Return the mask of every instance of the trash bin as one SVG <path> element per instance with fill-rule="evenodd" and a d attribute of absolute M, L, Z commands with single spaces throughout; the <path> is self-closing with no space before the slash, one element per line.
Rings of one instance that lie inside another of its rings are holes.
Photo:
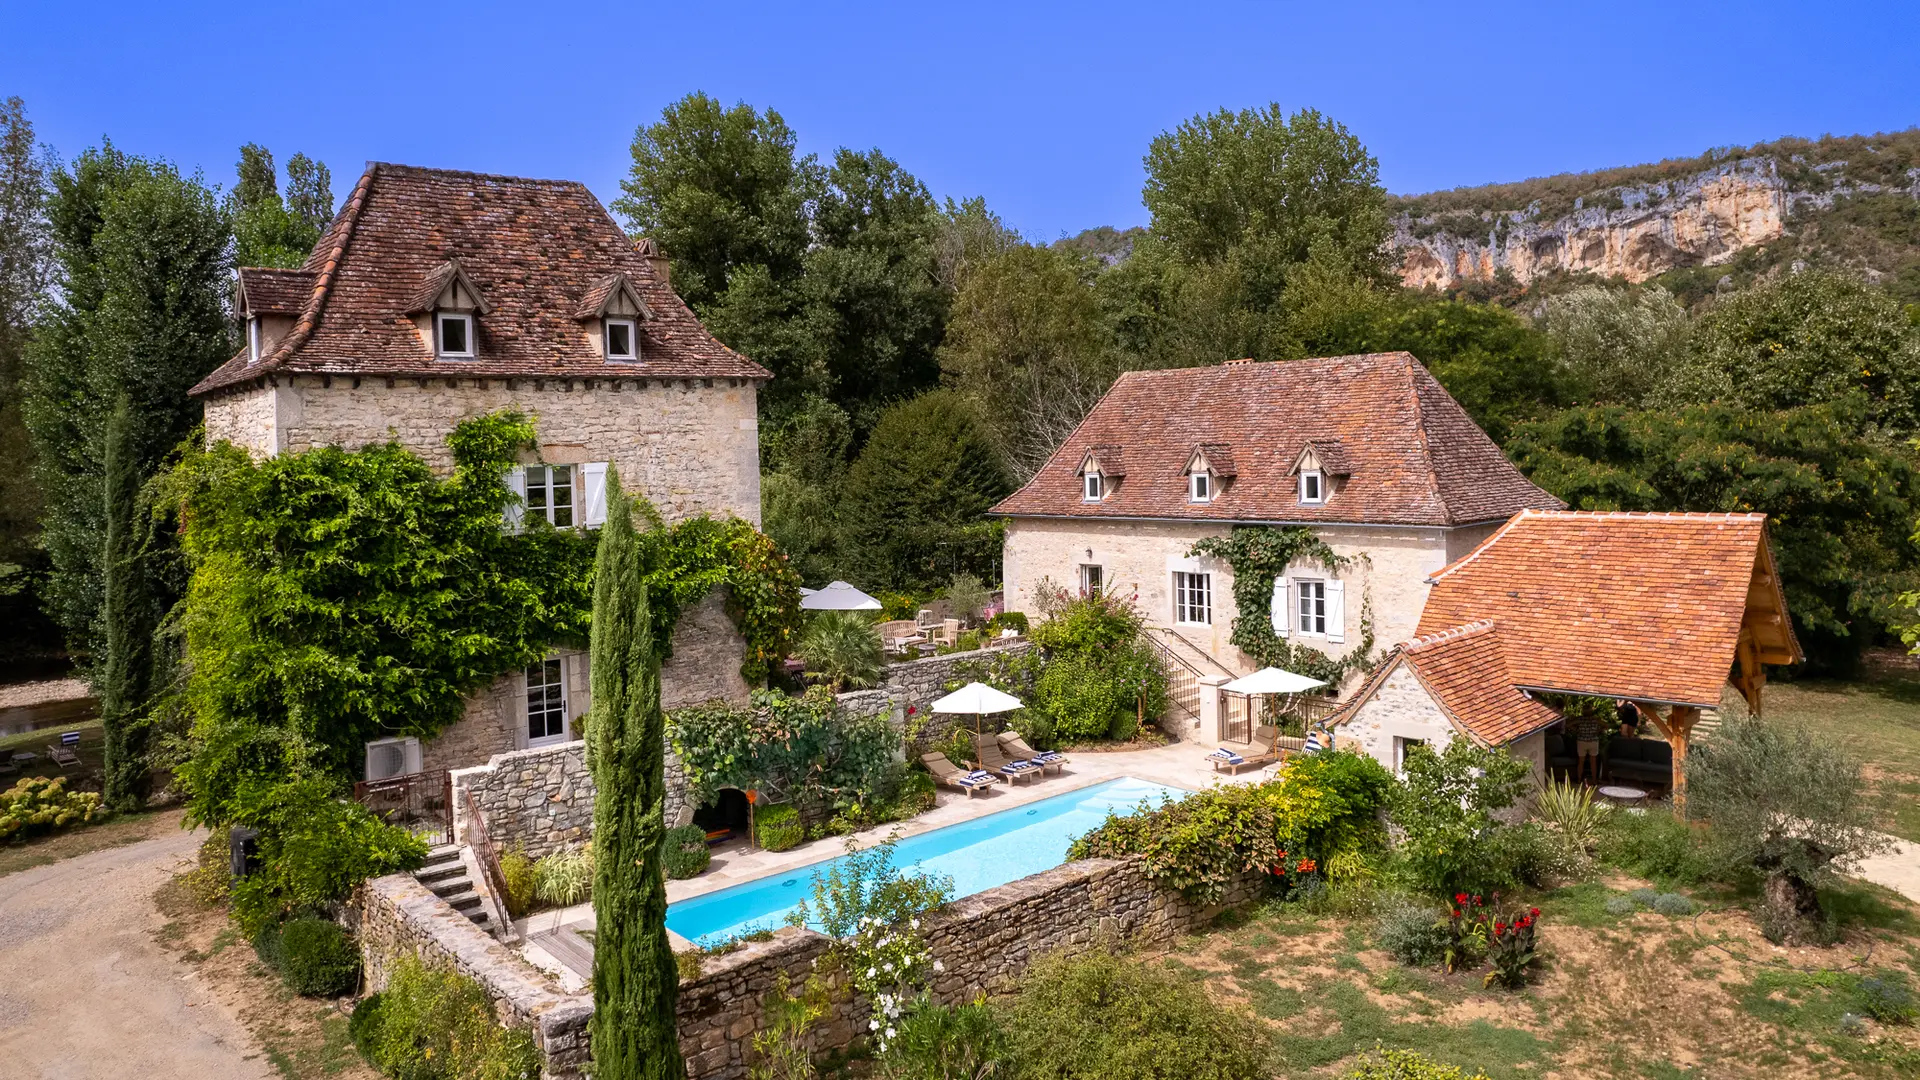
<path fill-rule="evenodd" d="M 249 876 L 258 870 L 260 863 L 258 844 L 259 831 L 255 829 L 236 826 L 230 830 L 229 838 L 230 854 L 230 869 L 233 879 L 239 880 Z"/>

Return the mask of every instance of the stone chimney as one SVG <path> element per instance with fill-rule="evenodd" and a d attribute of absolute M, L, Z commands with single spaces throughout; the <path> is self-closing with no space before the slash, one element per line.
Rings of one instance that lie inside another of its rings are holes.
<path fill-rule="evenodd" d="M 670 272 L 668 260 L 660 251 L 655 241 L 650 238 L 641 238 L 636 245 L 636 252 L 649 263 L 650 268 L 662 284 L 670 284 Z"/>

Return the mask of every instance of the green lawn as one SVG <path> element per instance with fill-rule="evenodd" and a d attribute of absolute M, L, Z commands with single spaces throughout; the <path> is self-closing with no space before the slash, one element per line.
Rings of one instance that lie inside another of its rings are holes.
<path fill-rule="evenodd" d="M 1809 680 L 1770 683 L 1764 691 L 1768 718 L 1795 720 L 1841 741 L 1867 764 L 1884 825 L 1889 831 L 1907 840 L 1920 841 L 1920 677 L 1905 675 L 1877 675 L 1857 681 Z"/>
<path fill-rule="evenodd" d="M 66 726 L 50 727 L 0 738 L 0 761 L 19 751 L 30 751 L 38 755 L 37 760 L 23 766 L 19 773 L 0 774 L 0 791 L 22 778 L 33 776 L 65 776 L 69 778 L 69 789 L 97 789 L 97 780 L 103 765 L 103 732 L 101 720 L 95 719 Z M 81 763 L 63 769 L 52 761 L 46 752 L 49 745 L 59 745 L 61 734 L 79 730 L 81 739 L 77 752 Z"/>

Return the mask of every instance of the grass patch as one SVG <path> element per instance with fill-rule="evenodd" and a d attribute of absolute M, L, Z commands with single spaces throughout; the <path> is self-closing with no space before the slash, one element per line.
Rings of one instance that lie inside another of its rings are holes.
<path fill-rule="evenodd" d="M 1497 1080 L 1537 1075 L 1550 1056 L 1553 1044 L 1527 1031 L 1478 1020 L 1462 1025 L 1437 1022 L 1397 1020 L 1356 986 L 1343 980 L 1330 983 L 1313 997 L 1314 1014 L 1308 1023 L 1287 1024 L 1276 1035 L 1276 1050 L 1288 1070 L 1319 1069 L 1339 1063 L 1378 1044 L 1417 1050 L 1441 1062 L 1482 1070 Z"/>
<path fill-rule="evenodd" d="M 1828 915 L 1840 929 L 1868 928 L 1893 932 L 1906 937 L 1920 936 L 1920 919 L 1916 919 L 1913 908 L 1901 895 L 1881 886 L 1859 880 L 1844 880 L 1820 892 L 1820 900 Z"/>
<path fill-rule="evenodd" d="M 69 829 L 34 837 L 22 842 L 0 844 L 0 877 L 97 851 L 147 840 L 179 827 L 181 810 L 169 810 L 117 815 L 95 825 Z"/>
<path fill-rule="evenodd" d="M 1542 919 L 1550 925 L 1556 923 L 1592 929 L 1611 927 L 1621 922 L 1623 917 L 1606 911 L 1607 901 L 1624 894 L 1600 884 L 1590 882 L 1549 890 L 1536 897 L 1535 902 L 1542 910 Z"/>
<path fill-rule="evenodd" d="M 1872 793 L 1882 827 L 1905 840 L 1920 841 L 1920 724 L 1920 678 L 1898 672 L 1876 674 L 1854 681 L 1815 679 L 1770 683 L 1766 689 L 1765 705 L 1768 718 L 1801 722 L 1842 744 L 1855 748 L 1874 769 Z"/>

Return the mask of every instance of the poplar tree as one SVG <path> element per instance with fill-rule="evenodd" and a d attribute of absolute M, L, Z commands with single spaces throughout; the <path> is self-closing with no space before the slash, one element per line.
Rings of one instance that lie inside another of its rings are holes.
<path fill-rule="evenodd" d="M 687 1070 L 678 1045 L 676 1014 L 678 971 L 665 930 L 666 901 L 662 857 L 664 827 L 664 718 L 660 704 L 659 663 L 652 638 L 647 595 L 630 503 L 611 467 L 607 477 L 608 512 L 597 549 L 591 638 L 592 702 L 587 741 L 588 764 L 597 788 L 594 821 L 596 939 L 593 984 L 595 1010 L 590 1031 L 595 1076 L 603 1080 L 685 1080 Z"/>
<path fill-rule="evenodd" d="M 159 622 L 145 560 L 139 495 L 143 477 L 133 447 L 133 427 L 129 400 L 122 396 L 107 423 L 102 510 L 105 521 L 102 604 L 105 650 L 96 668 L 93 686 L 101 704 L 104 734 L 104 800 L 112 810 L 137 810 L 145 799 L 145 747 L 148 725 L 143 716 L 151 688 L 153 641 Z"/>

